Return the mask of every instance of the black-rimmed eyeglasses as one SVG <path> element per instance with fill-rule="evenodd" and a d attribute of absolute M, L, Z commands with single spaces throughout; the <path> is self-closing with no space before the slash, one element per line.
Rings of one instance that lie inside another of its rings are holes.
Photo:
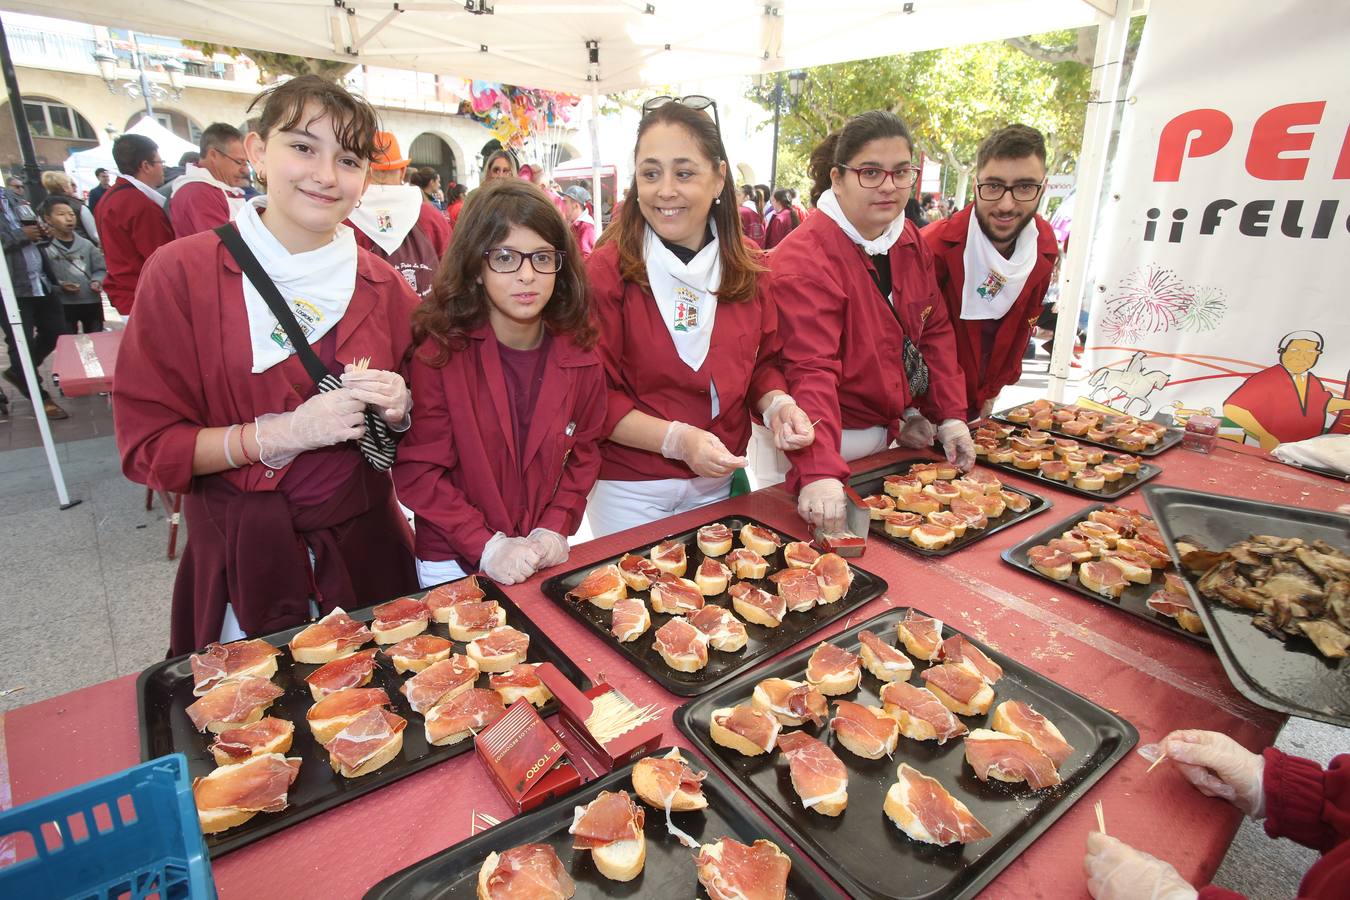
<path fill-rule="evenodd" d="M 979 198 L 987 202 L 995 202 L 1001 199 L 1006 193 L 1011 192 L 1014 200 L 1021 202 L 1027 202 L 1037 199 L 1045 183 L 1018 182 L 1010 186 L 1000 182 L 978 182 L 976 187 Z"/>
<path fill-rule="evenodd" d="M 539 274 L 554 274 L 560 271 L 566 251 L 552 250 L 541 250 L 526 254 L 509 248 L 490 248 L 482 253 L 492 271 L 503 274 L 511 274 L 520 270 L 527 258 L 535 272 Z"/>
<path fill-rule="evenodd" d="M 642 112 L 643 116 L 664 105 L 674 102 L 695 110 L 704 110 L 710 107 L 720 135 L 720 121 L 718 114 L 716 101 L 709 97 L 702 95 L 688 95 L 681 97 L 664 95 L 648 99 L 643 105 Z"/>
<path fill-rule="evenodd" d="M 878 167 L 869 166 L 857 167 L 839 164 L 838 168 L 854 172 L 858 180 L 860 187 L 871 189 L 880 188 L 887 178 L 891 178 L 896 189 L 902 190 L 912 187 L 918 179 L 919 169 L 913 166 L 903 166 L 895 170 L 888 170 Z"/>

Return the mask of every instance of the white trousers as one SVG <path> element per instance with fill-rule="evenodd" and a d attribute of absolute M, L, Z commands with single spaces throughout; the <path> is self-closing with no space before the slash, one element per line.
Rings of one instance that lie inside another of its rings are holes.
<path fill-rule="evenodd" d="M 463 578 L 467 575 L 454 560 L 431 561 L 418 558 L 415 562 L 420 586 L 424 589 L 438 584 Z"/>
<path fill-rule="evenodd" d="M 695 477 L 690 479 L 676 478 L 640 481 L 597 480 L 588 500 L 586 517 L 593 536 L 597 538 L 664 518 L 728 498 L 730 494 L 731 475 L 720 478 Z"/>
<path fill-rule="evenodd" d="M 754 476 L 756 489 L 783 482 L 791 466 L 784 453 L 776 448 L 771 431 L 756 423 L 753 427 L 750 449 L 751 471 Z M 841 434 L 841 455 L 847 462 L 880 452 L 888 446 L 886 426 L 877 426 L 864 429 L 844 429 Z"/>

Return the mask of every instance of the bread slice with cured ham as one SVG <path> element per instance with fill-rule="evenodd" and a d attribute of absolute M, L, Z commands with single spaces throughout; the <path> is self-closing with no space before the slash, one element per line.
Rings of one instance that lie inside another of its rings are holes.
<path fill-rule="evenodd" d="M 696 611 L 705 605 L 704 595 L 695 581 L 663 573 L 652 584 L 649 594 L 652 612 L 665 614 L 680 615 Z"/>
<path fill-rule="evenodd" d="M 743 704 L 733 707 L 721 708 L 713 711 L 710 718 L 710 735 L 714 742 L 747 756 L 761 755 L 774 748 L 782 727 L 774 716 L 748 705 Z"/>
<path fill-rule="evenodd" d="M 938 657 L 943 639 L 941 635 L 943 626 L 941 620 L 921 615 L 911 608 L 902 619 L 897 622 L 897 635 L 911 656 L 925 660 L 934 660 Z"/>
<path fill-rule="evenodd" d="M 431 614 L 425 603 L 414 598 L 404 597 L 374 607 L 370 630 L 376 642 L 383 645 L 396 643 L 426 630 Z"/>
<path fill-rule="evenodd" d="M 988 684 L 992 685 L 1003 677 L 1003 669 L 974 644 L 963 635 L 955 634 L 945 640 L 941 646 L 939 657 L 942 661 L 965 668 L 978 676 Z"/>
<path fill-rule="evenodd" d="M 683 542 L 675 540 L 670 540 L 658 544 L 650 550 L 650 559 L 662 572 L 678 577 L 683 577 L 687 570 L 687 548 Z"/>
<path fill-rule="evenodd" d="M 644 591 L 649 589 L 653 581 L 661 574 L 661 570 L 647 558 L 630 554 L 624 554 L 616 564 L 621 578 L 629 590 Z"/>
<path fill-rule="evenodd" d="M 680 812 L 694 811 L 707 808 L 708 801 L 701 788 L 707 773 L 693 771 L 678 749 L 673 749 L 663 757 L 645 757 L 634 765 L 631 776 L 634 792 L 643 802 L 655 809 Z"/>
<path fill-rule="evenodd" d="M 931 690 L 898 680 L 882 686 L 880 696 L 884 710 L 896 720 L 901 734 L 913 740 L 935 740 L 941 745 L 949 739 L 967 734 L 969 729 L 939 699 Z"/>
<path fill-rule="evenodd" d="M 741 546 L 765 557 L 770 556 L 782 546 L 783 541 L 776 533 L 763 527 L 748 523 L 740 529 L 739 536 Z"/>
<path fill-rule="evenodd" d="M 800 731 L 789 731 L 778 735 L 777 746 L 788 761 L 791 781 L 805 808 L 825 816 L 839 816 L 848 804 L 848 770 L 834 752 L 820 740 Z"/>
<path fill-rule="evenodd" d="M 859 633 L 860 643 L 860 656 L 862 664 L 870 674 L 884 682 L 908 680 L 914 668 L 913 662 L 902 652 L 884 641 L 881 637 L 870 631 L 863 631 Z"/>
<path fill-rule="evenodd" d="M 423 597 L 423 601 L 431 612 L 433 620 L 439 623 L 447 623 L 449 611 L 452 607 L 461 603 L 482 601 L 486 596 L 477 576 L 470 576 L 433 588 Z"/>
<path fill-rule="evenodd" d="M 446 621 L 450 638 L 456 641 L 467 642 L 484 636 L 496 628 L 507 624 L 505 609 L 495 601 L 490 600 L 462 602 L 448 609 Z"/>
<path fill-rule="evenodd" d="M 805 612 L 825 602 L 820 580 L 812 569 L 800 569 L 786 568 L 772 574 L 768 579 L 777 586 L 777 594 L 783 601 L 787 611 Z"/>
<path fill-rule="evenodd" d="M 974 817 L 966 805 L 954 797 L 935 779 L 925 775 L 903 762 L 898 768 L 897 781 L 888 791 L 882 808 L 888 818 L 907 835 L 916 841 L 943 846 L 955 843 L 965 844 L 989 838 L 993 834 Z"/>
<path fill-rule="evenodd" d="M 529 635 L 508 625 L 496 628 L 487 634 L 468 643 L 466 653 L 482 672 L 504 672 L 525 661 L 530 641 Z"/>
<path fill-rule="evenodd" d="M 619 567 L 612 564 L 593 569 L 578 584 L 565 594 L 566 599 L 582 602 L 588 602 L 600 609 L 611 609 L 616 601 L 627 596 L 627 583 Z"/>
<path fill-rule="evenodd" d="M 316 741 L 321 744 L 326 743 L 344 728 L 367 710 L 390 705 L 390 700 L 383 688 L 351 688 L 330 694 L 312 706 L 306 713 L 307 721 Z"/>
<path fill-rule="evenodd" d="M 677 616 L 669 620 L 656 631 L 653 645 L 666 664 L 677 671 L 688 672 L 698 671 L 706 666 L 708 661 L 708 636 L 693 626 L 685 617 Z"/>
<path fill-rule="evenodd" d="M 698 589 L 705 597 L 719 595 L 727 590 L 732 573 L 730 569 L 715 558 L 706 557 L 696 570 L 694 581 Z"/>
<path fill-rule="evenodd" d="M 993 730 L 1019 739 L 1031 744 L 1051 759 L 1057 769 L 1072 755 L 1074 748 L 1067 742 L 1058 728 L 1049 720 L 1023 701 L 1004 701 L 995 708 L 991 721 Z"/>
<path fill-rule="evenodd" d="M 404 695 L 415 712 L 425 715 L 428 710 L 473 687 L 479 675 L 479 668 L 475 662 L 465 655 L 456 654 L 446 660 L 433 664 L 405 682 L 399 687 L 399 692 Z"/>
<path fill-rule="evenodd" d="M 354 620 L 339 607 L 333 610 L 318 621 L 303 629 L 293 636 L 288 646 L 295 662 L 305 664 L 322 664 L 356 651 L 359 647 L 373 639 L 373 634 L 367 626 Z"/>
<path fill-rule="evenodd" d="M 786 544 L 783 549 L 784 559 L 788 568 L 809 568 L 821 554 L 805 542 L 795 541 Z"/>
<path fill-rule="evenodd" d="M 894 752 L 899 736 L 899 723 L 881 709 L 847 701 L 835 701 L 835 715 L 830 722 L 830 727 L 842 746 L 857 756 L 868 759 L 878 759 Z"/>
<path fill-rule="evenodd" d="M 568 900 L 575 895 L 575 883 L 551 846 L 541 843 L 532 843 L 511 848 L 499 854 L 495 852 L 489 853 L 480 868 L 477 883 L 477 900 Z"/>
<path fill-rule="evenodd" d="M 828 714 L 828 702 L 818 689 L 802 682 L 778 678 L 771 678 L 759 681 L 752 693 L 752 705 L 757 709 L 772 715 L 784 726 L 791 727 L 799 726 L 809 721 L 814 725 L 820 725 Z"/>
<path fill-rule="evenodd" d="M 256 677 L 268 679 L 277 672 L 277 658 L 280 652 L 275 646 L 261 639 L 230 642 L 226 644 L 210 643 L 200 652 L 191 656 L 189 660 L 194 682 L 193 694 L 199 698 L 223 682 L 243 677 Z"/>
<path fill-rule="evenodd" d="M 1036 545 L 1027 550 L 1028 561 L 1034 569 L 1049 578 L 1060 581 L 1067 580 L 1073 573 L 1074 557 L 1066 552 L 1052 548 L 1047 545 Z"/>
<path fill-rule="evenodd" d="M 436 662 L 449 658 L 454 646 L 452 642 L 436 635 L 422 634 L 404 640 L 385 648 L 382 652 L 389 657 L 398 673 L 419 672 Z"/>
<path fill-rule="evenodd" d="M 712 900 L 782 900 L 786 895 L 788 878 L 791 870 L 791 861 L 778 846 L 765 839 L 756 840 L 752 846 L 747 846 L 727 837 L 722 837 L 714 843 L 702 845 L 695 857 L 699 881 Z"/>
<path fill-rule="evenodd" d="M 302 760 L 298 758 L 288 758 L 277 752 L 251 756 L 240 762 L 221 766 L 204 777 L 193 780 L 192 792 L 202 832 L 206 834 L 218 833 L 244 823 L 260 812 L 280 812 L 288 806 L 288 792 L 298 773 Z"/>
<path fill-rule="evenodd" d="M 923 670 L 920 674 L 928 688 L 948 708 L 959 715 L 984 715 L 990 707 L 994 698 L 994 691 L 980 676 L 963 667 L 948 663 Z"/>
<path fill-rule="evenodd" d="M 505 713 L 506 709 L 499 692 L 477 688 L 471 688 L 438 705 L 427 712 L 424 723 L 425 736 L 428 743 L 435 746 L 444 746 L 466 739 L 494 722 Z"/>
<path fill-rule="evenodd" d="M 492 674 L 489 678 L 489 687 L 498 693 L 506 708 L 522 697 L 537 707 L 541 707 L 548 703 L 553 695 L 535 672 L 540 663 L 522 663 L 505 672 Z"/>
<path fill-rule="evenodd" d="M 264 712 L 276 699 L 284 694 L 284 690 L 266 678 L 246 676 L 219 684 L 186 708 L 185 713 L 199 732 L 209 731 L 215 733 L 255 722 L 262 718 Z"/>
<path fill-rule="evenodd" d="M 806 681 L 828 696 L 844 694 L 857 688 L 861 675 L 861 662 L 859 657 L 828 642 L 821 642 L 810 656 L 806 672 Z"/>
<path fill-rule="evenodd" d="M 652 621 L 646 606 L 641 598 L 628 597 L 615 602 L 611 612 L 611 633 L 622 643 L 637 639 L 651 627 Z"/>
<path fill-rule="evenodd" d="M 742 579 L 762 579 L 768 574 L 768 563 L 760 553 L 747 548 L 738 548 L 726 555 L 724 561 L 736 577 Z"/>
<path fill-rule="evenodd" d="M 773 595 L 747 582 L 739 582 L 731 587 L 729 592 L 734 610 L 741 618 L 750 623 L 772 628 L 780 626 L 787 613 L 788 603 L 781 595 Z M 814 581 L 814 576 L 808 572 L 804 575 Z"/>
<path fill-rule="evenodd" d="M 707 636 L 710 645 L 713 649 L 726 652 L 734 652 L 743 648 L 748 643 L 748 634 L 744 625 L 733 613 L 723 607 L 708 605 L 688 617 L 689 623 Z"/>
<path fill-rule="evenodd" d="M 598 871 L 609 880 L 623 882 L 630 881 L 642 872 L 646 857 L 646 842 L 644 833 L 645 811 L 624 791 L 602 791 L 590 803 L 574 808 L 574 818 L 568 832 L 573 836 L 573 849 L 589 851 Z"/>
<path fill-rule="evenodd" d="M 316 701 L 339 690 L 364 686 L 370 682 L 374 671 L 376 649 L 372 648 L 334 660 L 322 666 L 304 679 Z"/>
<path fill-rule="evenodd" d="M 405 719 L 383 708 L 371 708 L 352 721 L 324 745 L 329 754 L 330 764 L 334 771 L 347 778 L 357 778 L 374 772 L 397 756 L 402 751 L 403 733 L 407 724 Z"/>
<path fill-rule="evenodd" d="M 1051 758 L 1031 743 L 1010 735 L 982 728 L 974 730 L 964 738 L 965 758 L 982 782 L 991 778 L 1006 782 L 1024 782 L 1035 791 L 1061 783 L 1056 766 Z"/>
<path fill-rule="evenodd" d="M 217 765 L 223 766 L 238 763 L 250 757 L 270 753 L 284 754 L 291 748 L 295 726 L 289 721 L 267 716 L 252 724 L 230 729 L 217 734 L 210 748 Z"/>
<path fill-rule="evenodd" d="M 1092 590 L 1109 598 L 1120 598 L 1127 586 L 1127 581 L 1119 568 L 1110 562 L 1099 560 L 1094 560 L 1079 565 L 1078 575 L 1080 583 Z"/>
<path fill-rule="evenodd" d="M 732 549 L 733 541 L 733 534 L 730 528 L 722 523 L 713 523 L 697 529 L 696 542 L 699 550 L 706 556 L 716 557 L 724 555 Z"/>
<path fill-rule="evenodd" d="M 834 553 L 825 553 L 820 556 L 811 567 L 820 583 L 823 603 L 835 603 L 846 594 L 852 582 L 853 574 L 846 560 Z"/>

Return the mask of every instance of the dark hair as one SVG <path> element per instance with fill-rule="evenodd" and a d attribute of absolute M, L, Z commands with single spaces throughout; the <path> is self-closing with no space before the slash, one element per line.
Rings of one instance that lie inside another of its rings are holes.
<path fill-rule="evenodd" d="M 227 145 L 232 142 L 238 140 L 242 141 L 243 135 L 237 128 L 227 123 L 216 122 L 210 125 L 202 132 L 199 141 L 199 147 L 200 157 L 205 157 L 212 148 L 224 154 Z"/>
<path fill-rule="evenodd" d="M 743 237 L 733 181 L 729 169 L 723 177 L 722 188 L 710 214 L 718 232 L 721 264 L 721 280 L 717 295 L 719 302 L 743 302 L 754 298 L 758 275 L 766 270 L 761 252 L 749 245 Z M 634 158 L 644 133 L 656 124 L 677 125 L 685 129 L 698 145 L 702 154 L 715 166 L 727 160 L 718 128 L 710 115 L 677 102 L 668 102 L 651 110 L 641 120 L 635 141 Z M 617 240 L 619 255 L 619 271 L 624 281 L 649 289 L 644 253 L 646 221 L 638 202 L 624 202 L 618 217 L 603 233 L 597 245 Z M 629 188 L 637 198 L 636 170 Z"/>
<path fill-rule="evenodd" d="M 53 193 L 48 195 L 40 205 L 37 211 L 40 216 L 47 217 L 56 206 L 65 206 L 76 214 L 78 222 L 79 203 L 76 199 L 67 195 Z"/>
<path fill-rule="evenodd" d="M 485 265 L 484 252 L 505 238 L 513 225 L 531 230 L 564 255 L 561 270 L 557 273 L 552 296 L 543 312 L 543 322 L 551 334 L 566 334 L 581 347 L 593 347 L 598 334 L 591 320 L 590 295 L 582 258 L 568 225 L 541 188 L 521 179 L 493 179 L 479 188 L 458 221 L 453 240 L 436 273 L 430 295 L 412 312 L 413 345 L 425 350 L 421 358 L 432 366 L 442 367 L 453 353 L 467 348 L 467 333 L 487 323 L 491 303 L 480 280 Z"/>
<path fill-rule="evenodd" d="M 187 151 L 182 154 L 178 161 L 178 166 L 183 167 L 189 164 L 196 164 L 200 162 L 201 154 L 197 151 Z"/>
<path fill-rule="evenodd" d="M 504 149 L 499 149 L 490 154 L 485 161 L 483 166 L 481 175 L 484 182 L 488 180 L 487 176 L 492 166 L 493 162 L 499 158 L 503 158 L 507 160 L 510 166 L 513 176 L 519 173 L 519 167 L 516 158 L 511 152 Z"/>
<path fill-rule="evenodd" d="M 799 216 L 795 208 L 792 204 L 793 196 L 793 192 L 789 189 L 784 188 L 774 192 L 773 199 L 782 204 L 785 210 L 789 211 L 793 229 L 799 226 L 800 222 Z"/>
<path fill-rule="evenodd" d="M 315 75 L 304 75 L 270 86 L 253 99 L 246 112 L 250 113 L 261 104 L 257 131 L 265 142 L 275 132 L 292 130 L 324 117 L 330 118 L 335 136 L 340 146 L 364 160 L 371 161 L 376 153 L 376 134 L 379 129 L 379 120 L 375 111 L 365 99 L 352 94 L 340 85 Z M 308 120 L 302 121 L 309 103 L 318 106 L 321 111 Z"/>
<path fill-rule="evenodd" d="M 101 167 L 95 169 L 94 173 L 96 177 L 100 176 L 106 173 L 108 169 Z"/>
<path fill-rule="evenodd" d="M 409 183 L 423 190 L 440 177 L 438 172 L 434 168 L 428 167 L 420 167 L 409 173 Z"/>
<path fill-rule="evenodd" d="M 123 134 L 114 141 L 112 152 L 115 163 L 120 173 L 135 176 L 144 163 L 152 162 L 158 151 L 158 145 L 149 138 L 135 134 Z"/>
<path fill-rule="evenodd" d="M 816 206 L 821 195 L 831 187 L 831 174 L 837 166 L 846 164 L 867 144 L 874 140 L 898 137 L 904 139 L 912 150 L 913 142 L 906 126 L 895 114 L 885 110 L 872 110 L 863 113 L 850 120 L 838 131 L 832 133 L 813 150 L 808 165 L 808 171 L 813 181 L 810 195 L 812 206 Z"/>
<path fill-rule="evenodd" d="M 1017 159 L 1035 155 L 1044 166 L 1047 157 L 1044 136 L 1038 129 L 1022 124 L 1013 124 L 999 130 L 988 136 L 978 147 L 976 157 L 976 173 L 990 161 L 996 159 Z"/>
<path fill-rule="evenodd" d="M 445 198 L 447 206 L 461 199 L 466 192 L 465 186 L 458 183 L 454 183 L 445 189 Z"/>

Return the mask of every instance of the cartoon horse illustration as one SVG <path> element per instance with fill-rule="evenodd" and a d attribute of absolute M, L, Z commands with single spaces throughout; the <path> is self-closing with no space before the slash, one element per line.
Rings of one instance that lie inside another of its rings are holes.
<path fill-rule="evenodd" d="M 1139 400 L 1143 405 L 1143 410 L 1135 415 L 1146 417 L 1152 409 L 1152 403 L 1147 398 L 1153 392 L 1165 386 L 1170 379 L 1170 374 L 1161 370 L 1143 371 L 1143 361 L 1146 354 L 1142 351 L 1136 351 L 1124 370 L 1114 370 L 1106 367 L 1100 368 L 1093 373 L 1088 383 L 1093 388 L 1088 399 L 1097 400 L 1099 394 L 1105 394 L 1108 406 L 1118 393 L 1126 398 L 1121 411 L 1128 414 L 1132 403 Z"/>

